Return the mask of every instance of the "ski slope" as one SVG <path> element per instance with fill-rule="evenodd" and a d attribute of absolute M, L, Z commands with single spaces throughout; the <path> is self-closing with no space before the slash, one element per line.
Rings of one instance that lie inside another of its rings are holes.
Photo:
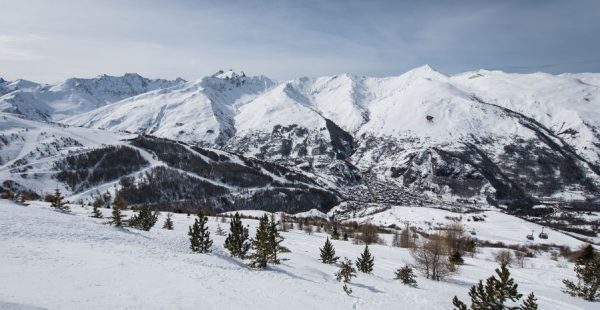
<path fill-rule="evenodd" d="M 327 235 L 319 233 L 309 235 L 297 230 L 281 233 L 285 238 L 284 244 L 293 252 L 283 255 L 286 260 L 261 272 L 249 269 L 246 262 L 230 257 L 223 248 L 224 237 L 214 234 L 218 224 L 227 231 L 227 226 L 210 217 L 209 226 L 214 242 L 212 254 L 192 254 L 188 248 L 187 229 L 194 219 L 183 214 L 173 214 L 175 231 L 159 229 L 166 215 L 162 213 L 156 226 L 149 232 L 117 228 L 104 224 L 107 220 L 89 218 L 90 208 L 72 205 L 73 214 L 62 214 L 51 209 L 47 203 L 33 202 L 27 207 L 0 199 L 0 279 L 0 309 L 113 309 L 117 308 L 140 309 L 236 309 L 246 308 L 286 309 L 450 309 L 453 295 L 465 300 L 470 286 L 492 274 L 497 264 L 491 260 L 494 250 L 482 249 L 474 258 L 466 257 L 466 263 L 457 274 L 442 282 L 429 281 L 419 275 L 417 288 L 405 286 L 392 279 L 394 270 L 404 264 L 412 261 L 407 250 L 381 245 L 369 246 L 376 259 L 373 275 L 360 274 L 349 284 L 354 292 L 348 297 L 335 279 L 336 266 L 319 263 L 319 248 L 324 242 Z M 535 292 L 541 309 L 596 309 L 597 304 L 570 297 L 560 291 L 562 278 L 574 278 L 571 264 L 562 260 L 552 261 L 544 254 L 526 260 L 526 268 L 510 268 L 521 292 Z M 346 256 L 353 260 L 363 251 L 363 246 L 341 241 L 333 241 L 338 256 Z M 249 224 L 251 236 L 257 224 L 256 220 L 243 220 L 244 224 Z M 111 210 L 103 209 L 107 216 Z"/>

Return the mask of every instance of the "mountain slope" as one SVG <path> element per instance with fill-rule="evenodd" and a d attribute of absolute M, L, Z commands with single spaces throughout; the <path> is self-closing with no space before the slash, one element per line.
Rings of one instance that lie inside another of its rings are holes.
<path fill-rule="evenodd" d="M 0 113 L 0 193 L 9 192 L 16 194 L 26 193 L 31 196 L 42 196 L 59 187 L 72 201 L 88 202 L 97 197 L 114 196 L 117 192 L 131 204 L 149 203 L 163 208 L 196 211 L 201 207 L 221 211 L 249 208 L 271 210 L 285 209 L 294 213 L 314 209 L 326 212 L 340 201 L 340 195 L 324 181 L 307 176 L 302 171 L 221 151 L 187 145 L 181 142 L 146 136 L 116 133 L 26 120 L 10 114 Z"/>

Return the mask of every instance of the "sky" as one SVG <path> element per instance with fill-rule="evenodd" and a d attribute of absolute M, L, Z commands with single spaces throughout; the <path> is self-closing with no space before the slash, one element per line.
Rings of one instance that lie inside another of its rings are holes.
<path fill-rule="evenodd" d="M 279 80 L 344 73 L 371 76 L 388 76 L 399 75 L 413 68 L 426 64 L 446 74 L 482 69 L 501 70 L 511 72 L 600 72 L 600 1 L 592 0 L 421 1 L 287 0 L 272 1 L 112 0 L 93 1 L 83 0 L 0 0 L 0 77 L 10 80 L 20 78 L 47 83 L 57 82 L 70 77 L 93 77 L 101 74 L 120 75 L 127 72 L 135 72 L 151 78 L 182 78 L 194 80 L 213 73 L 220 69 L 242 71 L 250 75 L 265 75 Z"/>

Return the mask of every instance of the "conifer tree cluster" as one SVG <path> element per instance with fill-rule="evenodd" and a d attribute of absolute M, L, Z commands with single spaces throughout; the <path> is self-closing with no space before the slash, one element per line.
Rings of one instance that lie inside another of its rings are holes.
<path fill-rule="evenodd" d="M 416 277 L 411 267 L 407 265 L 403 267 L 398 269 L 395 273 L 396 279 L 400 280 L 403 284 L 407 285 L 416 286 L 417 280 L 416 282 Z"/>
<path fill-rule="evenodd" d="M 148 205 L 146 204 L 140 209 L 139 213 L 131 217 L 129 221 L 129 226 L 140 230 L 149 231 L 156 223 L 158 219 L 158 212 L 152 213 Z"/>
<path fill-rule="evenodd" d="M 166 218 L 162 227 L 163 229 L 172 230 L 174 229 L 174 225 L 172 220 L 171 215 L 172 214 L 168 213 Z"/>
<path fill-rule="evenodd" d="M 64 201 L 64 197 L 61 193 L 58 187 L 55 191 L 54 195 L 52 197 L 51 206 L 57 210 L 63 212 L 67 213 L 70 212 L 70 207 L 68 206 L 66 201 Z"/>
<path fill-rule="evenodd" d="M 345 293 L 346 292 L 349 296 L 352 292 L 352 289 L 347 285 L 351 280 L 354 277 L 356 277 L 356 270 L 353 266 L 351 261 L 347 258 L 343 258 L 345 259 L 341 262 L 340 270 L 335 274 L 337 281 L 344 283 L 342 287 Z"/>
<path fill-rule="evenodd" d="M 357 259 L 356 264 L 358 270 L 364 273 L 371 273 L 373 270 L 374 262 L 374 258 L 371 254 L 368 248 L 368 245 L 366 245 L 364 250 L 360 257 Z"/>
<path fill-rule="evenodd" d="M 518 291 L 518 286 L 510 276 L 510 272 L 505 263 L 500 268 L 495 270 L 498 277 L 492 276 L 487 279 L 485 284 L 480 280 L 478 285 L 473 286 L 470 290 L 469 295 L 471 298 L 471 306 L 469 307 L 455 296 L 453 300 L 453 305 L 459 310 L 495 309 L 534 310 L 538 308 L 535 295 L 530 293 L 521 306 L 514 307 L 506 304 L 509 302 L 517 302 L 523 296 Z"/>
<path fill-rule="evenodd" d="M 333 245 L 329 239 L 328 237 L 323 247 L 324 248 L 320 248 L 320 257 L 322 262 L 326 264 L 332 264 L 336 262 L 340 258 L 335 256 L 335 250 Z"/>
<path fill-rule="evenodd" d="M 190 243 L 190 247 L 193 252 L 202 253 L 209 253 L 213 242 L 210 238 L 210 233 L 206 224 L 209 219 L 201 213 L 199 213 L 193 225 L 189 227 L 189 232 L 188 232 Z"/>
<path fill-rule="evenodd" d="M 240 215 L 236 212 L 230 222 L 230 232 L 227 237 L 225 241 L 224 247 L 228 250 L 233 257 L 237 257 L 242 259 L 246 258 L 247 253 L 251 245 L 249 241 L 249 236 L 248 229 L 243 226 Z"/>

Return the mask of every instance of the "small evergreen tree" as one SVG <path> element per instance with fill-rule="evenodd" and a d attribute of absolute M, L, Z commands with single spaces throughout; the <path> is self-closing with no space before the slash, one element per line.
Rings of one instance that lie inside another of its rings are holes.
<path fill-rule="evenodd" d="M 324 248 L 320 248 L 320 257 L 322 262 L 326 264 L 332 264 L 336 262 L 336 261 L 340 258 L 335 256 L 335 250 L 333 245 L 330 241 L 328 237 L 323 247 Z"/>
<path fill-rule="evenodd" d="M 172 230 L 174 229 L 174 225 L 172 220 L 171 217 L 171 213 L 168 213 L 166 218 L 162 227 L 163 229 Z"/>
<path fill-rule="evenodd" d="M 225 232 L 221 226 L 219 222 L 217 225 L 216 233 L 215 231 L 216 235 L 220 236 L 224 236 L 225 234 Z"/>
<path fill-rule="evenodd" d="M 449 256 L 449 262 L 453 265 L 463 265 L 464 263 L 462 256 L 459 251 L 455 251 L 452 255 Z"/>
<path fill-rule="evenodd" d="M 259 219 L 259 227 L 257 228 L 255 237 L 252 241 L 252 248 L 254 249 L 254 253 L 251 256 L 251 261 L 250 266 L 253 268 L 262 269 L 266 268 L 272 253 L 271 252 L 272 247 L 270 241 L 270 229 L 269 220 L 266 214 Z"/>
<path fill-rule="evenodd" d="M 565 287 L 562 291 L 572 296 L 581 297 L 589 301 L 594 301 L 595 299 L 600 297 L 600 255 L 593 255 L 593 258 L 582 259 L 578 259 L 574 268 L 578 281 L 575 283 L 567 279 L 563 280 Z"/>
<path fill-rule="evenodd" d="M 243 226 L 240 215 L 236 212 L 234 216 L 230 222 L 230 232 L 227 237 L 225 241 L 224 247 L 229 251 L 232 256 L 244 259 L 251 245 L 251 244 L 248 240 L 249 236 L 248 229 Z"/>
<path fill-rule="evenodd" d="M 129 222 L 129 226 L 141 230 L 148 231 L 154 226 L 158 219 L 158 214 L 156 213 L 153 214 L 150 210 L 149 206 L 146 204 L 140 209 L 139 213 L 130 218 Z"/>
<path fill-rule="evenodd" d="M 123 214 L 122 216 L 120 204 L 115 203 L 112 207 L 112 212 L 111 219 L 108 223 L 113 225 L 116 227 L 122 227 L 123 225 L 123 221 L 125 217 Z"/>
<path fill-rule="evenodd" d="M 94 218 L 103 218 L 103 215 L 100 209 L 103 204 L 103 203 L 101 200 L 97 199 L 93 201 L 92 208 L 92 213 L 91 217 Z"/>
<path fill-rule="evenodd" d="M 340 234 L 338 230 L 336 222 L 335 224 L 334 222 L 331 236 L 333 240 L 339 240 L 340 238 Z"/>
<path fill-rule="evenodd" d="M 534 293 L 530 293 L 527 297 L 522 306 L 521 305 L 521 310 L 538 310 L 537 299 L 534 294 Z"/>
<path fill-rule="evenodd" d="M 193 252 L 201 253 L 205 253 L 210 252 L 210 248 L 213 242 L 210 238 L 210 233 L 206 224 L 209 219 L 202 214 L 203 213 L 199 213 L 193 225 L 189 227 L 188 237 L 190 235 L 190 247 Z"/>
<path fill-rule="evenodd" d="M 56 188 L 55 192 L 52 198 L 51 206 L 57 210 L 63 212 L 67 213 L 70 212 L 70 208 L 66 203 L 64 200 L 64 196 L 63 196 L 58 188 Z"/>
<path fill-rule="evenodd" d="M 591 244 L 587 244 L 581 248 L 580 254 L 578 256 L 576 260 L 576 262 L 582 264 L 582 265 L 592 260 L 595 256 L 595 252 L 594 248 Z"/>
<path fill-rule="evenodd" d="M 288 249 L 280 245 L 284 239 L 279 233 L 277 229 L 277 224 L 275 220 L 274 215 L 271 215 L 271 220 L 269 226 L 268 232 L 269 236 L 268 243 L 269 243 L 270 251 L 269 262 L 276 264 L 280 264 L 280 260 L 277 253 L 285 252 L 289 252 Z"/>
<path fill-rule="evenodd" d="M 368 245 L 366 245 L 364 250 L 360 257 L 357 259 L 356 264 L 358 270 L 364 273 L 371 273 L 373 269 L 374 263 L 374 258 L 371 254 L 368 248 Z"/>
<path fill-rule="evenodd" d="M 469 295 L 471 298 L 471 304 L 470 309 L 474 310 L 485 309 L 500 309 L 528 310 L 537 309 L 537 305 L 535 296 L 532 292 L 524 302 L 522 306 L 516 307 L 506 306 L 507 301 L 516 302 L 523 296 L 518 291 L 518 286 L 510 276 L 510 272 L 506 264 L 502 264 L 500 268 L 495 270 L 498 277 L 492 276 L 487 279 L 485 284 L 480 280 L 478 285 L 473 286 L 470 290 Z M 456 309 L 463 310 L 469 309 L 466 304 L 461 301 L 455 296 L 453 300 L 453 304 Z"/>
<path fill-rule="evenodd" d="M 335 275 L 337 280 L 338 281 L 343 283 L 343 290 L 349 295 L 352 293 L 352 289 L 346 285 L 351 281 L 352 277 L 356 277 L 356 270 L 352 265 L 351 261 L 347 258 L 344 258 L 344 260 L 341 264 L 340 269 Z"/>
<path fill-rule="evenodd" d="M 416 286 L 416 277 L 411 267 L 407 265 L 404 266 L 404 267 L 397 269 L 395 273 L 396 279 L 400 280 L 403 284 L 407 285 Z"/>
<path fill-rule="evenodd" d="M 348 235 L 346 231 L 344 231 L 343 236 L 343 241 L 348 241 Z"/>

